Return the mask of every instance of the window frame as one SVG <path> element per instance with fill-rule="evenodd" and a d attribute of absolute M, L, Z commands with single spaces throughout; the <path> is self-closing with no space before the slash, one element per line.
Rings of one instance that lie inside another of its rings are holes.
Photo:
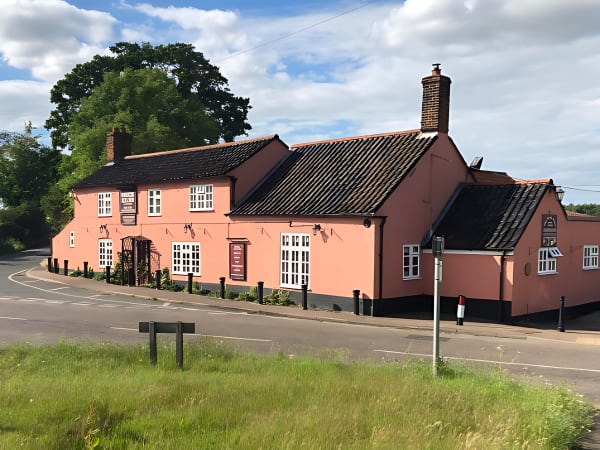
<path fill-rule="evenodd" d="M 538 275 L 557 274 L 557 262 L 556 258 L 551 255 L 550 251 L 550 247 L 543 247 L 538 249 Z"/>
<path fill-rule="evenodd" d="M 114 263 L 113 256 L 113 244 L 112 239 L 98 239 L 98 262 L 100 270 L 104 270 L 106 266 L 112 267 Z M 110 264 L 106 263 L 110 260 Z"/>
<path fill-rule="evenodd" d="M 199 242 L 172 242 L 171 261 L 171 273 L 175 275 L 187 275 L 191 273 L 195 276 L 201 276 L 201 248 Z"/>
<path fill-rule="evenodd" d="M 98 210 L 98 217 L 112 217 L 112 192 L 97 192 Z"/>
<path fill-rule="evenodd" d="M 195 185 L 190 185 L 189 190 L 189 211 L 214 211 L 214 188 L 213 184 L 197 184 Z"/>
<path fill-rule="evenodd" d="M 149 188 L 147 191 L 148 210 L 147 211 L 149 217 L 156 217 L 162 215 L 162 192 L 160 188 Z M 152 201 L 153 204 L 151 204 L 151 199 Z M 153 211 L 150 210 L 153 209 Z"/>
<path fill-rule="evenodd" d="M 280 238 L 280 255 L 279 259 L 280 265 L 280 288 L 301 289 L 305 283 L 310 288 L 310 234 L 306 233 L 281 233 Z"/>
<path fill-rule="evenodd" d="M 583 250 L 583 270 L 597 270 L 599 267 L 598 263 L 599 251 L 599 245 L 584 245 Z"/>
<path fill-rule="evenodd" d="M 421 250 L 419 244 L 404 244 L 403 247 L 403 280 L 411 280 L 420 279 L 420 256 Z M 417 273 L 415 274 L 413 273 L 415 268 Z M 416 264 L 414 259 L 414 258 L 416 258 Z"/>
<path fill-rule="evenodd" d="M 75 246 L 75 233 L 72 229 L 69 233 L 69 246 L 70 248 L 74 248 Z"/>

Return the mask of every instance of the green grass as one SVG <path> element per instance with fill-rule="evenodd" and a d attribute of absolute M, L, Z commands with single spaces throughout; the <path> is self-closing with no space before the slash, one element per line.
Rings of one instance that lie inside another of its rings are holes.
<path fill-rule="evenodd" d="M 150 366 L 147 346 L 92 345 L 14 346 L 0 350 L 0 449 L 78 449 L 89 448 L 116 449 L 372 449 L 506 449 L 569 448 L 575 445 L 590 426 L 591 406 L 565 389 L 515 382 L 496 370 L 488 373 L 476 372 L 444 364 L 440 368 L 441 376 L 433 377 L 430 364 L 415 361 L 377 365 L 349 363 L 333 359 L 316 359 L 278 355 L 266 357 L 237 353 L 212 341 L 185 343 L 185 371 L 176 367 L 174 345 L 159 347 L 157 368 Z"/>

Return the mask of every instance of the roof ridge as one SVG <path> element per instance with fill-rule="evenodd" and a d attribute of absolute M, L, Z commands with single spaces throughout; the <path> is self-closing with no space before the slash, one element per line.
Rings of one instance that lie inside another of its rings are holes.
<path fill-rule="evenodd" d="M 515 184 L 553 184 L 553 182 L 552 178 L 547 178 L 547 179 L 527 180 L 515 180 Z"/>
<path fill-rule="evenodd" d="M 391 132 L 379 133 L 375 134 L 363 135 L 356 136 L 322 140 L 296 144 L 291 145 L 289 149 L 292 149 L 312 145 L 328 143 L 340 142 L 356 140 L 362 140 L 370 138 L 379 137 L 401 135 L 409 134 L 414 133 L 419 133 L 422 131 L 419 129 L 413 129 L 415 130 L 410 130 Z"/>
<path fill-rule="evenodd" d="M 198 151 L 202 151 L 212 149 L 245 144 L 260 141 L 264 141 L 276 139 L 280 139 L 277 133 L 272 135 L 231 142 L 226 142 L 215 144 L 211 144 L 203 146 L 192 147 L 180 149 L 167 150 L 158 152 L 134 155 L 130 155 L 125 157 L 126 160 L 144 158 L 169 154 L 184 153 Z"/>

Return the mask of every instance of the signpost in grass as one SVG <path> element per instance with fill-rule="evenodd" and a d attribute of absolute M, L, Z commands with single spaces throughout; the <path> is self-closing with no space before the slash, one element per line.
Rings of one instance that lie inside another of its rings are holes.
<path fill-rule="evenodd" d="M 180 321 L 176 322 L 157 322 L 152 321 L 148 322 L 139 322 L 139 332 L 144 333 L 149 333 L 150 361 L 152 365 L 157 365 L 157 344 L 156 333 L 176 333 L 176 357 L 177 365 L 183 370 L 183 333 L 195 333 L 195 323 L 184 323 Z"/>

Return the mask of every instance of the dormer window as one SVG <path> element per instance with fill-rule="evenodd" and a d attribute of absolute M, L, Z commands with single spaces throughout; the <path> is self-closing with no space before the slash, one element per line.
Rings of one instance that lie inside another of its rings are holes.
<path fill-rule="evenodd" d="M 213 211 L 213 184 L 207 184 L 205 185 L 190 185 L 190 200 L 189 211 Z"/>

